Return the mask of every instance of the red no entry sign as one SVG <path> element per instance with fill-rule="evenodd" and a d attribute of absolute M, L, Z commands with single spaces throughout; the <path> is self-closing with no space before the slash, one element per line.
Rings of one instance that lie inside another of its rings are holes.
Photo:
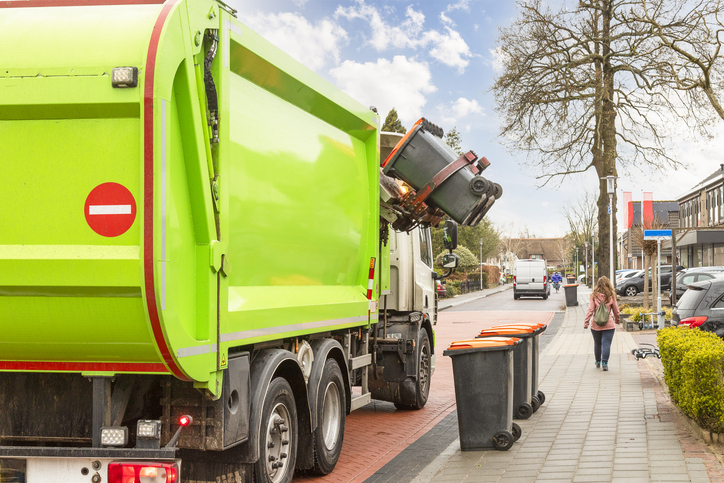
<path fill-rule="evenodd" d="M 127 188 L 120 184 L 111 182 L 107 182 L 99 185 L 92 190 L 86 199 L 84 211 L 86 220 L 91 229 L 100 235 L 108 237 L 115 237 L 124 233 L 133 225 L 136 215 L 136 204 L 133 196 Z"/>

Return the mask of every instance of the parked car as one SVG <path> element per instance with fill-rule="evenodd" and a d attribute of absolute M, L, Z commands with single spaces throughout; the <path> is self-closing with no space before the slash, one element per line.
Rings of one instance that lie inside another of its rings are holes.
<path fill-rule="evenodd" d="M 616 284 L 616 291 L 618 295 L 634 296 L 643 291 L 645 279 L 645 273 L 643 270 L 636 274 Z M 670 288 L 672 272 L 672 265 L 661 265 L 661 290 L 669 290 Z M 648 272 L 649 284 L 649 290 L 652 290 L 651 275 L 650 271 Z M 683 266 L 678 266 L 677 270 L 683 269 Z"/>
<path fill-rule="evenodd" d="M 677 299 L 680 300 L 683 294 L 687 291 L 688 285 L 696 282 L 708 280 L 716 278 L 724 277 L 724 270 L 720 271 L 707 271 L 689 270 L 677 274 L 676 287 L 677 295 Z M 672 294 L 670 292 L 669 297 L 670 302 L 673 304 Z"/>
<path fill-rule="evenodd" d="M 643 273 L 643 270 L 626 270 L 616 275 L 616 284 L 617 286 L 627 279 Z"/>
<path fill-rule="evenodd" d="M 438 297 L 446 297 L 447 293 L 446 284 L 442 283 L 440 280 L 436 280 L 436 285 Z"/>
<path fill-rule="evenodd" d="M 677 303 L 672 312 L 672 325 L 686 326 L 716 333 L 719 337 L 724 338 L 724 278 L 717 278 L 690 284 L 686 292 Z"/>

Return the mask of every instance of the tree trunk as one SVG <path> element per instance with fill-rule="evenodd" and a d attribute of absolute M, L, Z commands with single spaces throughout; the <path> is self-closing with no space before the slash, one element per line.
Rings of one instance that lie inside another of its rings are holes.
<path fill-rule="evenodd" d="M 603 176 L 616 176 L 616 160 L 617 156 L 616 147 L 616 108 L 614 102 L 614 72 L 610 61 L 611 55 L 611 22 L 613 15 L 613 0 L 602 0 L 602 11 L 601 52 L 603 57 L 602 68 L 602 106 L 601 131 L 603 150 Z M 615 267 L 615 253 L 616 227 L 615 210 L 616 204 L 615 191 L 609 214 L 609 200 L 606 180 L 601 180 L 600 188 L 599 209 L 603 210 L 603 217 L 599 213 L 599 238 L 603 238 L 601 246 L 605 251 L 601 259 L 604 263 L 600 267 L 606 276 L 610 277 L 611 267 Z M 612 241 L 614 250 L 610 250 Z M 613 232 L 609 229 L 613 226 Z"/>

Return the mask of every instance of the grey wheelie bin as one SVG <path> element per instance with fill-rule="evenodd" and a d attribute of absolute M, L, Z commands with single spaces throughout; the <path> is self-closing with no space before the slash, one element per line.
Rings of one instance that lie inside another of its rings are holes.
<path fill-rule="evenodd" d="M 452 358 L 458 421 L 461 450 L 466 451 L 493 448 L 500 450 L 508 450 L 521 435 L 521 428 L 512 421 L 513 413 L 513 348 L 522 343 L 522 339 L 501 337 L 495 338 L 465 340 L 452 343 L 443 354 Z"/>
<path fill-rule="evenodd" d="M 513 324 L 508 324 L 492 327 L 492 329 L 502 328 L 523 327 L 532 328 L 536 330 L 532 346 L 532 353 L 531 392 L 531 406 L 535 412 L 545 401 L 545 394 L 538 388 L 539 378 L 539 362 L 540 346 L 539 335 L 547 329 L 547 324 L 543 323 L 515 323 Z"/>
<path fill-rule="evenodd" d="M 481 331 L 477 338 L 515 337 L 523 340 L 513 351 L 513 369 L 514 373 L 513 384 L 513 406 L 515 419 L 528 419 L 534 412 L 533 406 L 534 402 L 532 391 L 533 342 L 536 330 L 528 327 L 501 327 L 493 329 L 485 329 Z M 536 396 L 535 400 L 536 408 L 540 405 Z"/>
<path fill-rule="evenodd" d="M 578 305 L 577 294 L 577 290 L 578 284 L 572 283 L 574 284 L 570 284 L 564 285 L 564 289 L 566 302 L 566 306 L 570 307 Z"/>

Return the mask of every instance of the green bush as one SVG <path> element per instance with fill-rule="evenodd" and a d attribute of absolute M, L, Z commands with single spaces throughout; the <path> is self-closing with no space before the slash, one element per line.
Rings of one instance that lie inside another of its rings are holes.
<path fill-rule="evenodd" d="M 673 401 L 702 428 L 716 432 L 724 432 L 724 342 L 716 334 L 686 327 L 670 327 L 658 331 L 658 340 L 666 383 Z"/>
<path fill-rule="evenodd" d="M 458 289 L 455 285 L 454 283 L 447 283 L 446 286 L 447 293 L 446 297 L 452 297 L 458 294 Z"/>
<path fill-rule="evenodd" d="M 467 274 L 467 280 L 470 281 L 479 281 L 480 279 L 480 272 L 478 271 L 476 272 Z M 485 271 L 483 271 L 483 288 L 489 288 L 488 281 L 488 273 Z"/>

